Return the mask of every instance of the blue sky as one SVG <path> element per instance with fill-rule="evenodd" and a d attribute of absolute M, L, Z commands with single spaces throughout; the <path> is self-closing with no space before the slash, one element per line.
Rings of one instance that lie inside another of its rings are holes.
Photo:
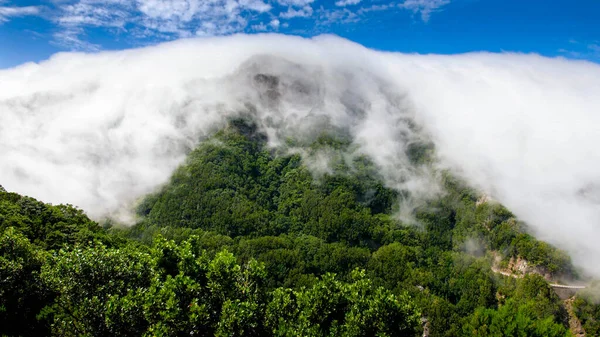
<path fill-rule="evenodd" d="M 101 0 L 0 0 L 0 69 L 31 61 L 40 61 L 59 51 L 90 51 L 122 49 L 143 46 L 180 38 L 247 33 L 272 32 L 309 36 L 327 33 L 336 34 L 375 49 L 406 52 L 451 54 L 473 51 L 511 51 L 590 60 L 600 63 L 600 0 L 402 0 L 398 1 L 380 0 Z"/>

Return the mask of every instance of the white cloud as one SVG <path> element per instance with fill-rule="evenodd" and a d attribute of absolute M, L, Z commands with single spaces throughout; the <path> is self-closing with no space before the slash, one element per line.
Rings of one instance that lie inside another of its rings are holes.
<path fill-rule="evenodd" d="M 315 1 L 313 0 L 277 0 L 278 3 L 283 6 L 303 7 L 307 6 L 313 3 Z"/>
<path fill-rule="evenodd" d="M 261 22 L 262 23 L 256 24 L 258 25 L 253 25 L 251 26 L 252 30 L 258 32 L 262 32 L 267 31 L 268 27 L 267 25 Z"/>
<path fill-rule="evenodd" d="M 196 1 L 182 0 L 137 0 L 137 9 L 145 15 L 146 17 L 151 19 L 179 21 L 184 23 L 192 20 L 196 14 L 202 10 L 206 12 L 206 7 L 200 9 L 200 3 Z"/>
<path fill-rule="evenodd" d="M 568 40 L 569 46 L 566 48 L 561 48 L 557 50 L 557 52 L 570 58 L 594 60 L 599 61 L 600 59 L 600 44 L 596 41 L 579 41 L 572 39 Z"/>
<path fill-rule="evenodd" d="M 272 7 L 271 5 L 259 0 L 240 0 L 240 2 L 241 6 L 257 12 L 266 12 L 271 11 Z"/>
<path fill-rule="evenodd" d="M 37 6 L 13 7 L 7 6 L 0 6 L 0 24 L 9 21 L 10 18 L 16 17 L 36 15 L 40 14 L 40 8 Z"/>
<path fill-rule="evenodd" d="M 58 3 L 57 12 L 50 18 L 58 25 L 59 31 L 53 34 L 54 39 L 53 43 L 62 47 L 74 50 L 95 51 L 100 49 L 100 46 L 86 41 L 86 32 L 85 28 L 92 27 L 98 27 L 110 29 L 121 32 L 126 30 L 126 25 L 130 23 L 134 18 L 133 12 L 135 9 L 133 2 L 122 0 L 78 0 Z"/>
<path fill-rule="evenodd" d="M 138 37 L 148 37 L 155 35 L 165 38 L 189 37 L 195 34 L 204 36 L 228 34 L 243 31 L 248 25 L 248 18 L 255 13 L 265 13 L 272 9 L 272 5 L 260 0 L 103 0 L 78 0 L 57 3 L 59 13 L 52 19 L 66 31 L 55 35 L 56 38 L 67 37 L 58 44 L 67 45 L 73 42 L 73 48 L 77 49 L 86 45 L 77 42 L 82 42 L 76 33 L 84 33 L 86 27 L 101 27 L 123 31 L 128 30 L 134 31 Z"/>
<path fill-rule="evenodd" d="M 312 16 L 313 12 L 313 8 L 309 6 L 305 6 L 305 7 L 298 9 L 292 8 L 288 8 L 288 10 L 279 14 L 279 17 L 286 19 L 288 19 L 298 17 L 308 17 Z"/>
<path fill-rule="evenodd" d="M 359 4 L 362 1 L 360 0 L 340 0 L 335 2 L 335 5 L 341 7 L 353 5 Z"/>
<path fill-rule="evenodd" d="M 72 27 L 93 26 L 100 27 L 123 28 L 128 21 L 131 20 L 131 7 L 124 7 L 121 3 L 101 2 L 97 0 L 83 0 L 77 3 L 64 5 L 61 9 L 61 14 L 56 18 L 56 22 L 61 26 Z"/>
<path fill-rule="evenodd" d="M 147 38 L 171 39 L 196 35 L 205 36 L 220 35 L 241 32 L 249 28 L 255 31 L 274 30 L 289 27 L 288 23 L 279 21 L 263 22 L 257 15 L 268 12 L 271 17 L 275 15 L 281 19 L 304 18 L 311 18 L 314 12 L 311 6 L 315 0 L 276 0 L 276 2 L 259 0 L 50 0 L 54 7 L 45 9 L 43 16 L 57 24 L 59 31 L 53 34 L 54 43 L 68 49 L 83 50 L 97 50 L 100 46 L 88 41 L 86 35 L 88 28 L 98 28 L 109 29 L 112 34 L 123 34 L 127 39 Z M 427 21 L 432 13 L 449 3 L 450 0 L 408 0 L 400 4 L 391 3 L 361 8 L 356 11 L 319 8 L 318 25 L 345 24 L 357 22 L 361 17 L 373 11 L 389 10 L 393 7 L 406 9 L 420 14 L 423 20 Z M 42 14 L 42 8 L 37 6 L 16 7 L 0 6 L 0 24 L 14 17 Z M 341 7 L 359 4 L 362 0 L 337 0 L 334 5 Z M 277 7 L 274 12 L 274 4 L 288 8 Z M 7 2 L 0 0 L 0 5 Z"/>
<path fill-rule="evenodd" d="M 86 209 L 95 219 L 107 214 L 127 215 L 123 208 L 163 183 L 201 137 L 222 125 L 225 118 L 254 104 L 259 122 L 269 134 L 272 145 L 278 144 L 278 137 L 307 135 L 324 120 L 353 134 L 357 148 L 374 159 L 389 187 L 413 191 L 412 196 L 425 197 L 435 192 L 435 173 L 410 168 L 404 151 L 408 143 L 422 138 L 405 121 L 413 119 L 435 143 L 440 167 L 451 169 L 504 204 L 534 229 L 538 236 L 568 250 L 579 264 L 600 277 L 600 195 L 599 150 L 600 65 L 587 62 L 545 58 L 535 55 L 491 54 L 482 53 L 451 56 L 428 56 L 379 53 L 338 38 L 322 37 L 310 40 L 276 35 L 235 37 L 178 41 L 149 48 L 89 55 L 62 53 L 45 62 L 0 71 L 0 183 L 7 189 L 54 203 L 68 202 Z M 283 94 L 272 100 L 250 81 L 258 71 L 279 75 Z"/>
<path fill-rule="evenodd" d="M 359 15 L 353 11 L 347 9 L 346 7 L 342 9 L 330 10 L 325 10 L 321 9 L 319 12 L 320 19 L 319 24 L 327 26 L 335 24 L 341 24 L 354 23 L 360 21 Z"/>
<path fill-rule="evenodd" d="M 209 36 L 213 36 L 226 35 L 238 32 L 245 28 L 247 26 L 247 22 L 244 18 L 240 17 L 236 17 L 234 18 L 227 18 L 220 21 L 218 20 L 210 20 L 202 22 L 200 26 L 197 30 L 195 35 L 205 37 Z"/>
<path fill-rule="evenodd" d="M 102 29 L 135 45 L 146 43 L 151 39 L 170 40 L 184 37 L 221 35 L 250 31 L 265 31 L 277 31 L 282 28 L 287 28 L 291 25 L 284 21 L 295 18 L 311 18 L 320 29 L 326 25 L 355 23 L 373 12 L 404 9 L 419 14 L 424 21 L 429 20 L 431 14 L 450 2 L 450 0 L 407 0 L 399 4 L 394 2 L 378 4 L 349 10 L 362 1 L 358 0 L 338 0 L 319 6 L 318 16 L 314 16 L 313 0 L 124 0 L 49 0 L 48 8 L 35 6 L 19 7 L 2 6 L 5 1 L 0 0 L 0 24 L 14 17 L 28 15 L 40 15 L 56 24 L 58 32 L 54 33 L 54 43 L 68 49 L 81 50 L 96 50 L 100 47 L 87 39 L 91 28 Z M 264 21 L 277 16 L 279 21 Z"/>
<path fill-rule="evenodd" d="M 317 24 L 326 26 L 334 24 L 342 24 L 355 23 L 370 16 L 377 15 L 377 12 L 405 10 L 411 11 L 415 14 L 420 14 L 421 19 L 427 24 L 432 14 L 441 10 L 444 6 L 449 4 L 452 0 L 406 0 L 400 3 L 394 2 L 375 4 L 371 4 L 368 6 L 362 6 L 357 9 L 350 9 L 352 5 L 360 4 L 361 0 L 340 0 L 334 3 L 338 7 L 346 7 L 342 9 L 334 9 L 321 7 L 318 11 L 320 20 Z"/>
<path fill-rule="evenodd" d="M 415 13 L 420 13 L 421 17 L 424 22 L 428 22 L 432 13 L 440 10 L 444 6 L 450 3 L 450 0 L 407 0 L 397 6 L 402 8 L 413 11 Z"/>
<path fill-rule="evenodd" d="M 55 41 L 53 43 L 61 47 L 64 47 L 72 50 L 85 51 L 98 51 L 102 48 L 99 45 L 88 42 L 80 37 L 85 36 L 85 32 L 82 28 L 74 27 L 69 28 L 61 30 L 57 32 L 53 35 Z"/>
<path fill-rule="evenodd" d="M 368 7 L 362 7 L 358 10 L 358 14 L 363 14 L 373 12 L 377 12 L 389 10 L 391 8 L 395 7 L 395 5 L 385 4 L 381 5 L 372 5 Z"/>

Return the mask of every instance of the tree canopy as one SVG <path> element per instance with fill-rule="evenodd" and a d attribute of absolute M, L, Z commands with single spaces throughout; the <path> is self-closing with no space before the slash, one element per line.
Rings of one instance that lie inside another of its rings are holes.
<path fill-rule="evenodd" d="M 267 148 L 266 139 L 251 122 L 237 120 L 195 148 L 166 185 L 140 202 L 137 208 L 139 220 L 133 227 L 111 227 L 109 222 L 101 226 L 87 217 L 84 211 L 70 205 L 52 205 L 0 189 L 0 336 L 111 336 L 418 336 L 427 328 L 430 336 L 568 336 L 568 320 L 561 303 L 543 278 L 534 275 L 515 280 L 492 272 L 493 253 L 503 254 L 505 260 L 518 256 L 553 273 L 574 273 L 568 255 L 526 234 L 526 228 L 507 209 L 493 202 L 477 203 L 480 195 L 447 172 L 439 172 L 445 193 L 414 210 L 414 224 L 403 223 L 394 216 L 406 192 L 389 189 L 368 156 L 352 154 L 352 145 L 341 136 L 325 133 L 305 146 L 308 156 L 325 150 L 331 156 L 328 171 L 316 174 L 307 167 L 304 156 Z M 576 306 L 587 328 L 596 331 L 600 311 L 582 299 Z M 415 144 L 410 149 L 411 162 L 427 165 L 432 146 Z"/>

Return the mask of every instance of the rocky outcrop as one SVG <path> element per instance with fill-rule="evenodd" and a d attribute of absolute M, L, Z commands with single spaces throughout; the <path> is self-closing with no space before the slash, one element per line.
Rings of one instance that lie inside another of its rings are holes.
<path fill-rule="evenodd" d="M 520 278 L 527 274 L 537 274 L 542 276 L 547 282 L 552 282 L 553 278 L 553 275 L 543 267 L 539 266 L 533 266 L 526 260 L 519 256 L 515 257 L 511 257 L 506 268 L 500 268 L 500 264 L 502 260 L 502 256 L 497 252 L 492 252 L 494 259 L 492 267 L 492 270 L 497 273 L 500 273 L 506 276 L 512 276 L 510 277 Z"/>
<path fill-rule="evenodd" d="M 576 315 L 574 311 L 573 304 L 575 297 L 568 298 L 564 302 L 565 309 L 567 310 L 569 317 L 569 327 L 571 332 L 573 336 L 578 337 L 585 337 L 586 335 L 585 331 L 580 321 Z"/>

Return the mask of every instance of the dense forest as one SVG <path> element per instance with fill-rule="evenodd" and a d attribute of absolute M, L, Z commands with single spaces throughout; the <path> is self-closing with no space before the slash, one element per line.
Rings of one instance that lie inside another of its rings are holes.
<path fill-rule="evenodd" d="M 569 314 L 543 274 L 556 278 L 578 276 L 566 254 L 526 233 L 526 226 L 499 203 L 490 201 L 447 172 L 439 172 L 445 192 L 415 209 L 412 223 L 404 223 L 395 216 L 401 203 L 411 197 L 409 192 L 388 189 L 367 156 L 347 156 L 351 142 L 333 133 L 325 133 L 306 145 L 305 157 L 326 150 L 331 157 L 330 171 L 317 174 L 308 169 L 301 155 L 267 148 L 266 138 L 250 120 L 232 120 L 228 126 L 194 149 L 165 185 L 137 205 L 138 223 L 128 228 L 108 220 L 98 223 L 89 219 L 83 211 L 71 205 L 52 205 L 0 189 L 0 335 L 13 336 L 405 336 L 555 336 L 570 336 Z M 600 335 L 600 306 L 591 294 L 582 293 L 573 300 L 573 309 L 589 336 Z M 505 267 L 516 257 L 543 271 L 516 278 L 494 272 L 492 266 Z M 428 144 L 412 144 L 407 151 L 414 165 L 427 165 L 433 150 Z"/>

